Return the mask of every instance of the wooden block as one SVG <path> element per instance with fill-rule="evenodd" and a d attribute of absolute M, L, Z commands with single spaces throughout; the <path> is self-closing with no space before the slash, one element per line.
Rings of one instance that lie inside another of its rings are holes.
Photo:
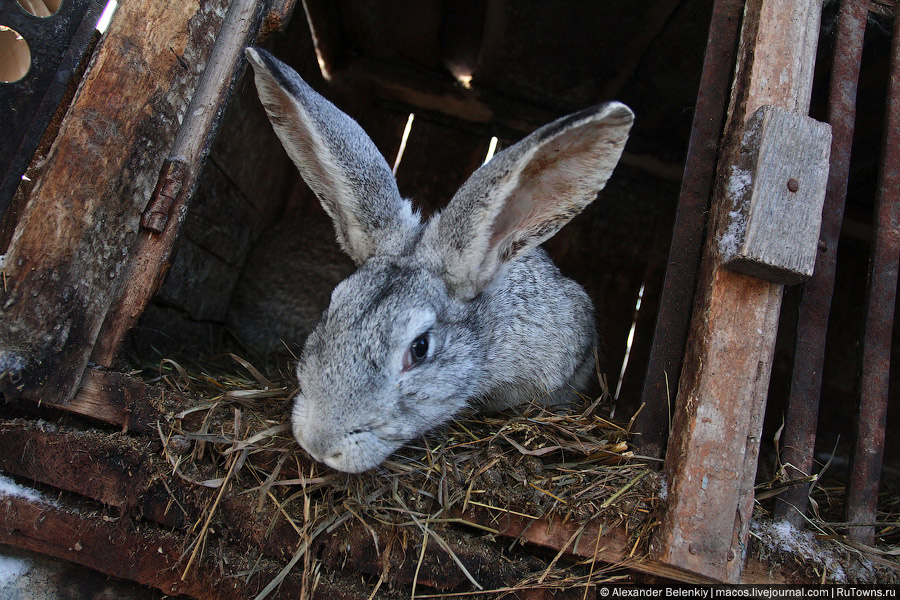
<path fill-rule="evenodd" d="M 733 270 L 776 283 L 797 284 L 812 276 L 815 264 L 829 165 L 831 130 L 829 125 L 775 106 L 762 106 L 751 115 L 745 127 L 738 163 L 732 170 L 726 190 L 726 201 L 730 206 L 726 228 L 719 242 L 724 265 Z"/>

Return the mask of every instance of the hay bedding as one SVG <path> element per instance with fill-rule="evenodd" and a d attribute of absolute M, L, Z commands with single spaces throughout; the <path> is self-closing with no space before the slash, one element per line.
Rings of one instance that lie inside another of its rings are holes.
<path fill-rule="evenodd" d="M 208 543 L 209 530 L 227 528 L 230 516 L 219 511 L 221 497 L 243 497 L 247 505 L 271 523 L 285 519 L 303 540 L 280 574 L 301 574 L 310 585 L 345 565 L 354 550 L 348 541 L 344 557 L 333 546 L 316 548 L 316 540 L 332 533 L 369 536 L 377 552 L 365 584 L 369 592 L 409 597 L 410 589 L 399 589 L 410 582 L 415 596 L 496 592 L 500 594 L 536 588 L 586 590 L 587 582 L 618 581 L 627 576 L 589 561 L 578 564 L 559 553 L 538 550 L 498 536 L 490 521 L 508 514 L 530 521 L 549 516 L 581 525 L 594 518 L 629 532 L 633 556 L 640 556 L 657 521 L 659 478 L 646 461 L 635 457 L 628 443 L 629 431 L 599 416 L 603 402 L 586 399 L 580 410 L 550 413 L 534 405 L 519 413 L 468 414 L 402 449 L 376 470 L 358 475 L 340 473 L 311 461 L 291 436 L 287 417 L 294 386 L 287 368 L 270 379 L 245 360 L 230 354 L 226 362 L 236 361 L 242 373 L 215 371 L 207 364 L 188 369 L 173 360 L 163 360 L 150 380 L 199 399 L 196 405 L 175 414 L 158 429 L 172 473 L 196 486 L 217 489 L 216 499 L 206 505 L 205 518 L 194 526 L 195 540 L 185 560 L 188 572 Z M 280 583 L 277 578 L 258 597 L 266 597 Z M 476 574 L 471 572 L 472 563 L 486 567 Z M 470 515 L 484 515 L 477 523 Z"/>
<path fill-rule="evenodd" d="M 811 478 L 814 483 L 810 498 L 811 516 L 807 518 L 806 529 L 799 530 L 785 522 L 774 522 L 771 517 L 775 497 L 784 484 L 777 478 L 758 485 L 756 492 L 758 505 L 751 526 L 750 555 L 784 572 L 793 574 L 800 580 L 821 583 L 857 583 L 900 584 L 900 502 L 900 493 L 894 488 L 895 482 L 883 481 L 878 503 L 876 527 L 877 548 L 851 542 L 843 534 L 846 530 L 844 501 L 846 496 L 845 483 L 832 477 L 826 465 L 822 472 Z"/>
<path fill-rule="evenodd" d="M 548 412 L 535 405 L 520 412 L 469 414 L 404 447 L 376 470 L 358 475 L 339 473 L 312 461 L 292 438 L 287 418 L 294 385 L 288 366 L 270 379 L 242 358 L 229 354 L 225 361 L 239 365 L 240 372 L 216 370 L 209 364 L 186 369 L 175 361 L 163 360 L 151 380 L 198 399 L 197 405 L 176 413 L 158 430 L 171 471 L 196 487 L 218 489 L 215 502 L 207 503 L 203 520 L 194 526 L 195 540 L 185 559 L 187 572 L 207 544 L 211 524 L 223 531 L 229 527 L 229 515 L 217 509 L 221 496 L 238 497 L 271 528 L 283 519 L 302 541 L 280 573 L 257 598 L 269 597 L 286 574 L 301 575 L 310 586 L 350 566 L 363 573 L 364 596 L 437 597 L 495 592 L 498 596 L 531 589 L 569 590 L 579 597 L 590 584 L 631 580 L 628 572 L 533 547 L 498 535 L 492 524 L 508 515 L 532 521 L 547 517 L 582 526 L 593 519 L 627 532 L 631 559 L 644 556 L 662 508 L 660 477 L 647 460 L 633 455 L 628 429 L 601 417 L 604 401 L 587 399 L 577 410 Z M 759 485 L 749 554 L 796 582 L 900 582 L 895 545 L 900 539 L 900 505 L 895 494 L 886 490 L 879 507 L 880 536 L 889 546 L 886 551 L 852 547 L 839 535 L 842 489 L 822 483 L 814 487 L 813 504 L 817 511 L 806 532 L 784 531 L 766 519 L 779 483 L 774 481 Z M 372 540 L 373 556 L 360 558 L 355 547 Z M 346 545 L 317 543 L 331 534 L 349 539 Z M 470 573 L 473 562 L 483 569 Z M 567 548 L 580 543 L 574 536 Z"/>

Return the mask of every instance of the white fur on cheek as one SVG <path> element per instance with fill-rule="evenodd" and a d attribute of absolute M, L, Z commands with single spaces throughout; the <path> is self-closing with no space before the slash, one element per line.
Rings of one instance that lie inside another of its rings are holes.
<path fill-rule="evenodd" d="M 304 442 L 304 437 L 302 433 L 304 426 L 308 421 L 309 403 L 302 393 L 298 393 L 293 402 L 291 417 L 292 432 L 296 440 L 306 449 Z"/>

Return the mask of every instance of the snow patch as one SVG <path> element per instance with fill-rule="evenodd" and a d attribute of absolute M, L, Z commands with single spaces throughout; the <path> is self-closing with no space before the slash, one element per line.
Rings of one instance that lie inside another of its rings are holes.
<path fill-rule="evenodd" d="M 751 530 L 757 537 L 763 546 L 767 547 L 770 551 L 789 554 L 801 561 L 822 566 L 829 582 L 836 583 L 848 583 L 847 574 L 842 566 L 840 558 L 834 551 L 818 540 L 812 532 L 805 530 L 799 530 L 785 520 L 765 522 L 754 519 L 751 522 Z"/>
<path fill-rule="evenodd" d="M 0 591 L 10 585 L 15 583 L 26 573 L 31 569 L 32 565 L 31 561 L 27 559 L 5 556 L 0 553 Z"/>
<path fill-rule="evenodd" d="M 21 485 L 0 473 L 0 496 L 16 497 L 31 501 L 39 502 L 47 504 L 53 504 L 47 500 L 36 490 Z"/>
<path fill-rule="evenodd" d="M 752 173 L 744 169 L 733 168 L 727 185 L 726 194 L 733 208 L 728 214 L 728 225 L 719 242 L 720 251 L 725 259 L 731 258 L 737 254 L 745 235 L 747 225 L 746 212 L 746 205 L 749 201 L 750 189 L 752 185 Z"/>
<path fill-rule="evenodd" d="M 0 349 L 0 374 L 7 372 L 12 373 L 18 373 L 25 369 L 26 365 L 25 361 L 19 353 Z"/>

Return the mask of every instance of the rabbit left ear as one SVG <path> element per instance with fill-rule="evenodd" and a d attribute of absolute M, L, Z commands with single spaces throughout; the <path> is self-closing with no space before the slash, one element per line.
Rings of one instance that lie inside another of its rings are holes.
<path fill-rule="evenodd" d="M 420 221 L 408 201 L 401 198 L 393 174 L 375 145 L 355 121 L 313 90 L 295 71 L 261 48 L 248 48 L 246 54 L 254 69 L 258 93 L 276 133 L 290 157 L 333 221 L 340 246 L 359 266 L 377 251 L 390 251 L 402 247 L 408 235 L 419 228 Z"/>
<path fill-rule="evenodd" d="M 560 119 L 541 128 L 497 155 L 473 174 L 462 186 L 445 209 L 429 223 L 422 241 L 432 261 L 439 262 L 439 270 L 455 295 L 462 298 L 473 298 L 491 282 L 503 265 L 512 261 L 548 239 L 593 201 L 606 183 L 619 160 L 634 118 L 632 111 L 624 104 L 611 102 Z"/>

